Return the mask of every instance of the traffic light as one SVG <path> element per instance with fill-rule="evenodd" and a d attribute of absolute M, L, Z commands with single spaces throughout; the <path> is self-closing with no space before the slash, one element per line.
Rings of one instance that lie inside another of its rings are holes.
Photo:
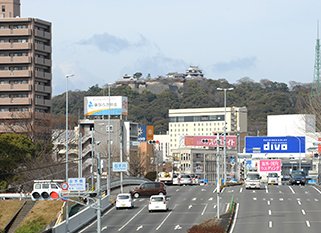
<path fill-rule="evenodd" d="M 148 140 L 148 144 L 158 144 L 160 142 L 157 140 Z"/>
<path fill-rule="evenodd" d="M 49 181 L 43 180 L 44 181 L 38 180 L 34 183 L 32 194 L 31 192 L 31 198 L 33 201 L 42 200 L 55 200 L 60 199 L 61 195 L 61 189 L 59 185 L 57 183 Z"/>

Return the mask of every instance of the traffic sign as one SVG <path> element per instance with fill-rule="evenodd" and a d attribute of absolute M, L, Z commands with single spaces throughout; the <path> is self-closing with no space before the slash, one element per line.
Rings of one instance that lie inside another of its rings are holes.
<path fill-rule="evenodd" d="M 65 191 L 68 190 L 69 185 L 67 184 L 69 183 L 65 182 L 61 184 L 61 189 Z"/>
<path fill-rule="evenodd" d="M 113 162 L 113 172 L 127 172 L 128 170 L 128 162 Z"/>
<path fill-rule="evenodd" d="M 86 179 L 84 178 L 69 178 L 68 181 L 69 188 L 67 189 L 70 191 L 85 191 L 86 189 Z"/>

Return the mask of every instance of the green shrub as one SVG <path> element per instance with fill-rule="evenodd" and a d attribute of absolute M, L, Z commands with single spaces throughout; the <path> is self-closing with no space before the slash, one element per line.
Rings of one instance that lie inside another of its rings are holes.
<path fill-rule="evenodd" d="M 15 232 L 18 233 L 39 233 L 43 231 L 46 225 L 46 224 L 43 218 L 41 217 L 38 218 L 32 221 L 30 221 L 18 228 Z"/>

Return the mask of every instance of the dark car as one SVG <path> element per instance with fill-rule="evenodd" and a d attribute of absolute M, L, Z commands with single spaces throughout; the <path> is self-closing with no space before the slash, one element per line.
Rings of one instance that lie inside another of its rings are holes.
<path fill-rule="evenodd" d="M 306 183 L 306 176 L 304 172 L 303 171 L 295 170 L 291 172 L 289 182 L 290 185 L 305 185 Z"/>
<path fill-rule="evenodd" d="M 160 182 L 146 182 L 144 183 L 130 191 L 130 194 L 136 198 L 137 198 L 140 196 L 148 196 L 161 194 L 166 195 L 166 187 L 164 183 Z"/>

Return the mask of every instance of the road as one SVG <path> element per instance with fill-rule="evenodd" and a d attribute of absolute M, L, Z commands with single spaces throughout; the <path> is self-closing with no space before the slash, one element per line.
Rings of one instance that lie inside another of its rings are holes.
<path fill-rule="evenodd" d="M 169 199 L 169 212 L 155 212 L 149 213 L 147 207 L 149 198 L 141 198 L 135 199 L 135 209 L 126 209 L 116 210 L 114 207 L 104 214 L 102 218 L 102 232 L 136 232 L 143 233 L 158 232 L 162 233 L 175 232 L 186 232 L 194 225 L 200 223 L 205 220 L 216 216 L 216 193 L 213 193 L 214 189 L 214 186 L 168 186 L 167 191 Z M 223 192 L 220 199 L 221 203 L 220 213 L 224 213 L 230 201 L 231 195 L 228 193 Z M 96 222 L 80 232 L 84 232 L 83 233 L 96 232 Z"/>
<path fill-rule="evenodd" d="M 231 188 L 239 205 L 237 216 L 234 228 L 232 233 L 254 233 L 258 232 L 263 233 L 306 233 L 310 232 L 316 233 L 321 232 L 321 194 L 320 190 L 313 186 L 293 186 L 284 185 L 280 186 L 266 186 L 260 190 L 247 190 L 243 187 L 235 187 Z"/>

